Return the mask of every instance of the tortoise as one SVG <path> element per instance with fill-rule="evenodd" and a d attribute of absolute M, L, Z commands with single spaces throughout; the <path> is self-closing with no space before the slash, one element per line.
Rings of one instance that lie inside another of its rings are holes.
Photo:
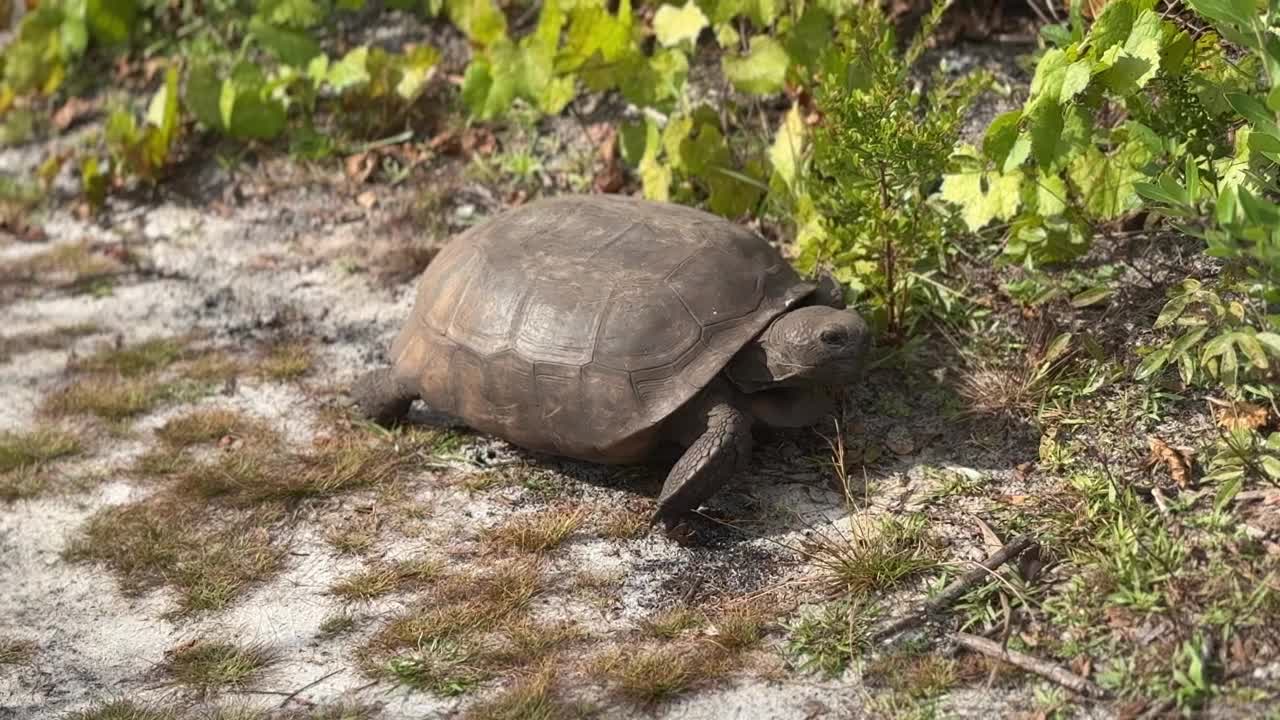
<path fill-rule="evenodd" d="M 759 234 L 728 220 L 687 206 L 612 195 L 569 195 L 536 201 L 504 212 L 455 236 L 419 277 L 413 310 L 391 346 L 392 365 L 360 375 L 350 390 L 357 412 L 382 425 L 402 421 L 415 399 L 469 427 L 529 450 L 596 463 L 635 463 L 652 459 L 666 445 L 682 452 L 663 484 L 653 519 L 677 524 L 745 466 L 752 448 L 752 426 L 803 427 L 820 421 L 833 407 L 829 388 L 857 380 L 871 341 L 864 318 L 844 305 L 842 289 L 829 275 L 806 281 Z"/>

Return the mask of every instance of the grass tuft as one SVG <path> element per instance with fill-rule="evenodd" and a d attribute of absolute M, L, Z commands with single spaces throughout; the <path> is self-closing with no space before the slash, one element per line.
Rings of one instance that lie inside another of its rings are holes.
<path fill-rule="evenodd" d="M 6 637 L 0 639 L 0 665 L 14 665 L 28 663 L 36 653 L 36 646 L 32 641 Z"/>
<path fill-rule="evenodd" d="M 183 448 L 205 443 L 215 442 L 227 436 L 251 438 L 255 443 L 274 443 L 274 434 L 260 422 L 234 410 L 217 408 L 202 408 L 170 420 L 156 431 L 157 436 L 167 445 L 173 448 Z"/>
<path fill-rule="evenodd" d="M 282 550 L 274 544 L 265 526 L 269 518 L 250 515 L 211 523 L 207 509 L 161 497 L 135 504 L 106 508 L 93 515 L 69 544 L 65 554 L 69 561 L 101 562 L 118 574 L 124 591 L 135 593 L 163 585 L 172 586 L 178 592 L 181 609 L 186 612 L 221 609 L 228 606 L 251 585 L 277 572 L 282 563 Z"/>
<path fill-rule="evenodd" d="M 397 477 L 404 461 L 391 444 L 344 439 L 309 454 L 283 453 L 271 446 L 244 447 L 215 461 L 196 465 L 181 477 L 183 491 L 205 498 L 221 498 L 237 504 L 256 504 L 269 501 L 286 501 L 329 496 L 352 489 L 389 482 Z"/>
<path fill-rule="evenodd" d="M 563 701 L 557 695 L 554 684 L 555 672 L 553 668 L 546 667 L 531 675 L 519 678 L 491 699 L 472 706 L 464 717 L 470 720 L 573 720 L 589 715 L 586 708 Z"/>
<path fill-rule="evenodd" d="M 356 621 L 353 615 L 343 612 L 326 617 L 320 624 L 318 628 L 318 633 L 321 638 L 332 638 L 347 633 L 355 628 Z"/>
<path fill-rule="evenodd" d="M 105 349 L 74 364 L 74 369 L 102 373 L 111 373 L 126 378 L 138 378 L 169 366 L 181 358 L 185 349 L 185 343 L 175 338 L 156 338 L 120 348 Z"/>
<path fill-rule="evenodd" d="M 595 672 L 622 698 L 639 705 L 652 705 L 671 698 L 705 683 L 719 675 L 724 669 L 724 660 L 707 644 L 667 644 L 615 650 L 606 655 L 596 664 Z"/>
<path fill-rule="evenodd" d="M 9 502 L 34 498 L 44 494 L 50 483 L 49 473 L 43 468 L 33 465 L 24 465 L 8 472 L 0 473 L 0 501 Z"/>
<path fill-rule="evenodd" d="M 243 646 L 223 641 L 200 639 L 171 650 L 167 655 L 165 669 L 176 681 L 204 693 L 223 689 L 244 687 L 275 660 L 275 654 L 259 644 Z"/>
<path fill-rule="evenodd" d="M 887 653 L 868 662 L 863 672 L 864 680 L 871 686 L 886 687 L 916 700 L 928 700 L 942 695 L 957 685 L 959 678 L 956 661 L 926 649 L 922 651 L 911 648 L 904 648 Z"/>
<path fill-rule="evenodd" d="M 562 508 L 551 508 L 546 510 L 514 516 L 486 532 L 486 536 L 490 542 L 501 547 L 532 553 L 542 553 L 559 546 L 581 525 L 584 513 L 581 508 L 566 509 Z"/>
<path fill-rule="evenodd" d="M 7 362 L 12 356 L 39 350 L 60 350 L 65 348 L 78 338 L 98 332 L 99 328 L 92 324 L 85 323 L 68 326 L 64 326 L 40 331 L 21 333 L 10 336 L 0 337 L 0 363 Z"/>
<path fill-rule="evenodd" d="M 36 466 L 60 458 L 80 453 L 82 446 L 80 440 L 73 433 L 54 427 L 41 427 L 27 433 L 0 433 L 0 473 L 18 469 L 28 466 Z"/>
<path fill-rule="evenodd" d="M 141 705 L 129 700 L 118 700 L 86 710 L 72 713 L 66 716 L 66 720 L 179 720 L 179 716 L 174 710 L 166 708 L 159 708 Z"/>
<path fill-rule="evenodd" d="M 268 378 L 279 381 L 286 381 L 298 378 L 306 374 L 312 369 L 314 362 L 312 352 L 308 346 L 300 342 L 293 341 L 278 344 L 272 347 L 259 365 L 259 372 Z"/>
<path fill-rule="evenodd" d="M 702 627 L 706 622 L 706 616 L 697 610 L 682 605 L 669 608 L 659 612 L 642 622 L 642 629 L 650 636 L 662 639 L 673 639 L 691 630 Z"/>
<path fill-rule="evenodd" d="M 464 647 L 449 640 L 437 638 L 418 643 L 412 650 L 395 655 L 387 661 L 387 669 L 389 674 L 405 685 L 446 697 L 464 694 L 485 678 L 472 663 L 472 658 Z"/>
<path fill-rule="evenodd" d="M 141 379 L 92 378 L 78 381 L 48 395 L 42 407 L 43 411 L 54 416 L 92 415 L 108 420 L 123 420 L 143 414 L 154 408 L 164 394 L 165 388 Z"/>
<path fill-rule="evenodd" d="M 425 583 L 441 575 L 442 567 L 440 563 L 431 559 L 413 559 L 373 567 L 339 580 L 330 589 L 331 593 L 347 600 L 370 600 L 392 592 L 403 590 L 407 585 Z"/>
<path fill-rule="evenodd" d="M 829 585 L 836 591 L 857 594 L 887 590 L 937 565 L 939 552 L 926 540 L 926 519 L 921 515 L 912 515 L 904 518 L 884 517 L 874 523 L 874 531 L 851 521 L 849 532 L 837 531 L 831 533 L 816 531 L 802 546 L 805 553 L 823 572 Z"/>
<path fill-rule="evenodd" d="M 738 604 L 721 612 L 712 619 L 712 625 L 715 630 L 714 642 L 724 649 L 731 651 L 740 651 L 758 644 L 762 638 L 766 627 L 774 617 L 773 609 L 760 602 L 747 602 Z"/>

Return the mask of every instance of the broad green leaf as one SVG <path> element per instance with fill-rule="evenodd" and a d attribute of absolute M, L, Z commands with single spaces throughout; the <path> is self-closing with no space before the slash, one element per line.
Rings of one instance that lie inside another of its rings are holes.
<path fill-rule="evenodd" d="M 998 166 L 1003 166 L 1018 139 L 1020 122 L 1022 113 L 1019 109 L 1003 113 L 992 120 L 984 135 L 982 143 L 983 155 Z"/>
<path fill-rule="evenodd" d="M 1115 292 L 1111 288 L 1104 286 L 1100 286 L 1080 292 L 1071 298 L 1071 305 L 1076 308 L 1081 308 L 1093 305 L 1104 300 Z"/>
<path fill-rule="evenodd" d="M 1254 335 L 1247 332 L 1236 332 L 1235 337 L 1235 344 L 1254 367 L 1261 370 L 1269 368 L 1269 362 L 1265 351 Z"/>
<path fill-rule="evenodd" d="M 325 20 L 328 15 L 328 9 L 315 0 L 261 0 L 257 12 L 257 16 L 274 26 L 298 29 L 310 28 Z"/>
<path fill-rule="evenodd" d="M 440 58 L 440 53 L 435 48 L 428 46 L 419 46 L 406 54 L 401 70 L 402 74 L 396 86 L 396 92 L 403 100 L 410 101 L 416 99 L 425 87 L 431 76 L 433 70 Z"/>
<path fill-rule="evenodd" d="M 1030 88 L 1030 97 L 1032 101 L 1043 96 L 1056 100 L 1061 94 L 1067 68 L 1069 63 L 1066 52 L 1056 47 L 1045 52 L 1037 64 Z"/>
<path fill-rule="evenodd" d="M 1136 16 L 1135 3 L 1131 0 L 1113 0 L 1106 4 L 1091 28 L 1087 40 L 1095 53 L 1101 53 L 1122 42 L 1129 37 Z"/>
<path fill-rule="evenodd" d="M 734 56 L 726 54 L 722 59 L 722 67 L 725 75 L 738 90 L 751 94 L 764 95 L 775 93 L 783 88 L 789 60 L 787 53 L 779 42 L 768 35 L 757 35 L 751 39 L 749 52 L 743 56 Z"/>
<path fill-rule="evenodd" d="M 1149 153 L 1141 143 L 1131 141 L 1124 144 L 1110 156 L 1104 154 L 1094 146 L 1090 146 L 1084 153 L 1074 159 L 1068 167 L 1068 174 L 1072 183 L 1084 195 L 1084 206 L 1089 215 L 1100 220 L 1111 220 L 1139 207 L 1142 202 L 1135 189 L 1135 184 L 1147 177 L 1141 169 L 1149 157 Z"/>
<path fill-rule="evenodd" d="M 484 56 L 479 56 L 472 59 L 466 70 L 461 90 L 462 97 L 472 117 L 483 120 L 489 120 L 500 116 L 507 111 L 516 95 L 515 75 L 507 69 L 496 71 Z M 495 57 L 502 57 L 502 48 L 493 48 Z M 509 47 L 505 52 L 509 55 L 512 51 Z"/>
<path fill-rule="evenodd" d="M 1189 350 L 1200 342 L 1208 331 L 1209 327 L 1201 327 L 1191 330 L 1180 337 L 1171 345 L 1171 354 L 1175 356 L 1181 356 L 1189 351 Z"/>
<path fill-rule="evenodd" d="M 1179 32 L 1170 40 L 1166 43 L 1162 53 L 1161 69 L 1170 75 L 1176 76 L 1181 74 L 1184 67 L 1186 58 L 1190 55 L 1195 43 L 1189 33 L 1184 30 Z"/>
<path fill-rule="evenodd" d="M 1266 132 L 1258 131 L 1249 134 L 1248 143 L 1249 149 L 1261 152 L 1280 153 L 1280 137 Z"/>
<path fill-rule="evenodd" d="M 1234 340 L 1234 333 L 1229 332 L 1225 332 L 1220 334 L 1208 342 L 1202 349 L 1201 354 L 1202 360 L 1207 360 L 1223 354 L 1231 350 L 1232 344 Z"/>
<path fill-rule="evenodd" d="M 85 19 L 94 38 L 99 42 L 106 45 L 120 44 L 128 40 L 135 21 L 138 9 L 135 0 L 87 0 Z"/>
<path fill-rule="evenodd" d="M 1255 3 L 1250 0 L 1187 0 L 1187 2 L 1195 11 L 1204 16 L 1214 20 L 1243 28 L 1251 24 L 1258 10 Z"/>
<path fill-rule="evenodd" d="M 1259 130 L 1273 133 L 1280 134 L 1280 129 L 1277 128 L 1275 114 L 1267 108 L 1266 104 L 1252 96 L 1241 93 L 1228 93 L 1226 97 L 1232 108 Z"/>
<path fill-rule="evenodd" d="M 1273 355 L 1280 359 L 1280 334 L 1269 332 L 1258 332 L 1255 338 Z"/>
<path fill-rule="evenodd" d="M 1020 193 L 1021 173 L 999 174 L 968 171 L 944 176 L 940 192 L 941 198 L 960 207 L 962 218 L 971 231 L 976 232 L 995 219 L 1008 220 L 1016 214 L 1021 202 Z"/>
<path fill-rule="evenodd" d="M 1265 473 L 1273 480 L 1280 480 L 1280 459 L 1270 455 L 1264 455 L 1260 461 L 1262 467 Z"/>
<path fill-rule="evenodd" d="M 1092 63 L 1085 58 L 1069 65 L 1064 72 L 1060 92 L 1059 101 L 1064 104 L 1072 100 L 1088 86 L 1092 75 Z"/>
<path fill-rule="evenodd" d="M 354 87 L 368 83 L 371 78 L 367 68 L 369 46 L 359 46 L 349 51 L 340 61 L 329 65 L 326 78 L 329 85 L 338 92 L 342 92 Z"/>
<path fill-rule="evenodd" d="M 669 47 L 685 42 L 695 43 L 698 36 L 709 23 L 706 16 L 693 0 L 689 0 L 683 8 L 678 9 L 672 5 L 664 5 L 659 8 L 653 19 L 653 26 L 657 40 L 663 45 Z"/>
<path fill-rule="evenodd" d="M 250 23 L 249 29 L 254 38 L 266 49 L 282 62 L 297 67 L 304 67 L 314 58 L 323 54 L 318 43 L 307 34 L 300 31 L 279 28 L 271 25 L 258 17 L 253 17 Z"/>
<path fill-rule="evenodd" d="M 490 0 L 447 0 L 446 5 L 450 20 L 470 40 L 480 46 L 486 47 L 506 38 L 506 17 L 498 7 Z"/>
<path fill-rule="evenodd" d="M 1050 168 L 1057 158 L 1059 143 L 1063 130 L 1063 112 L 1060 105 L 1046 97 L 1032 106 L 1028 116 L 1028 123 L 1031 139 L 1031 153 L 1041 168 Z"/>
<path fill-rule="evenodd" d="M 191 68 L 187 75 L 185 97 L 185 105 L 198 121 L 210 129 L 225 130 L 219 106 L 222 84 L 213 67 L 207 63 L 198 63 Z"/>
<path fill-rule="evenodd" d="M 1043 216 L 1058 215 L 1066 210 L 1068 193 L 1065 181 L 1059 175 L 1040 175 L 1036 182 L 1036 212 Z"/>
<path fill-rule="evenodd" d="M 809 6 L 787 36 L 786 44 L 788 53 L 795 64 L 803 66 L 812 66 L 817 63 L 826 47 L 830 45 L 832 40 L 833 18 L 827 11 L 815 4 Z M 720 47 L 731 47 L 723 42 Z"/>
<path fill-rule="evenodd" d="M 1161 52 L 1164 36 L 1161 17 L 1150 9 L 1142 11 L 1133 24 L 1132 29 L 1123 46 L 1123 59 L 1117 62 L 1107 73 L 1107 80 L 1114 90 L 1123 94 L 1128 94 L 1145 86 L 1155 75 L 1160 66 Z"/>

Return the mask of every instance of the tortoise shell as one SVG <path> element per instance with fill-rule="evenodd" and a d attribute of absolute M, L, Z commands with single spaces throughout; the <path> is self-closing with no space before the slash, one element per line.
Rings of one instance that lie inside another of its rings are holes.
<path fill-rule="evenodd" d="M 761 236 L 722 218 L 693 208 L 618 196 L 566 196 L 539 201 L 505 212 L 454 237 L 420 276 L 413 312 L 391 348 L 396 374 L 419 389 L 421 398 L 433 409 L 454 416 L 475 429 L 531 449 L 597 462 L 633 462 L 653 449 L 662 422 L 704 388 L 740 349 L 777 317 L 815 291 Z"/>

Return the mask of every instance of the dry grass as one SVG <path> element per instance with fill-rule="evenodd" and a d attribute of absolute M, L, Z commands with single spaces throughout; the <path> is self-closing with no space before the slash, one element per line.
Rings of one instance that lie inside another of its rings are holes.
<path fill-rule="evenodd" d="M 325 540 L 340 553 L 360 555 L 368 552 L 373 546 L 377 539 L 381 523 L 380 516 L 374 513 L 360 513 L 336 525 L 327 527 L 324 533 Z"/>
<path fill-rule="evenodd" d="M 568 623 L 551 624 L 532 621 L 526 618 L 512 621 L 499 628 L 489 640 L 488 645 L 481 655 L 484 665 L 503 671 L 515 668 L 530 667 L 548 658 L 568 644 L 585 637 L 580 629 Z"/>
<path fill-rule="evenodd" d="M 85 323 L 34 332 L 20 333 L 12 336 L 0 337 L 0 363 L 6 362 L 15 355 L 41 350 L 60 350 L 66 348 L 78 338 L 98 332 L 98 327 L 92 324 Z"/>
<path fill-rule="evenodd" d="M 77 454 L 82 450 L 81 440 L 74 434 L 64 429 L 46 426 L 37 428 L 27 433 L 0 433 L 0 474 L 28 466 L 37 466 L 56 459 Z"/>
<path fill-rule="evenodd" d="M 863 676 L 868 685 L 890 688 L 911 698 L 923 700 L 940 696 L 958 684 L 957 661 L 928 650 L 899 649 L 869 661 L 864 670 Z"/>
<path fill-rule="evenodd" d="M 135 474 L 145 477 L 167 477 L 175 475 L 190 467 L 190 459 L 182 450 L 163 445 L 150 449 L 138 457 L 134 462 L 132 470 Z"/>
<path fill-rule="evenodd" d="M 595 525 L 601 537 L 609 539 L 630 539 L 642 536 L 649 528 L 650 518 L 645 512 L 628 509 L 613 509 L 601 513 Z"/>
<path fill-rule="evenodd" d="M 37 281 L 61 284 L 76 284 L 110 274 L 120 269 L 120 264 L 102 255 L 94 253 L 87 243 L 62 244 L 47 251 L 18 260 L 0 264 L 0 278 L 5 278 L 2 284 L 29 283 Z"/>
<path fill-rule="evenodd" d="M 553 507 L 545 510 L 513 516 L 485 533 L 486 538 L 490 543 L 499 547 L 533 553 L 540 553 L 548 551 L 560 545 L 581 525 L 585 512 L 579 507 Z"/>
<path fill-rule="evenodd" d="M 0 473 L 0 501 L 9 502 L 34 498 L 44 494 L 50 484 L 50 475 L 45 469 L 34 465 L 24 465 L 8 472 Z"/>
<path fill-rule="evenodd" d="M 178 594 L 180 607 L 183 612 L 223 609 L 255 583 L 265 579 L 281 569 L 283 551 L 272 539 L 267 527 L 274 518 L 260 514 L 244 514 L 228 518 L 212 518 L 206 509 L 162 496 L 135 504 L 106 508 L 93 515 L 67 547 L 66 558 L 72 561 L 100 562 L 118 574 L 125 592 L 141 592 L 163 585 L 172 586 Z"/>
<path fill-rule="evenodd" d="M 1068 348 L 1058 337 L 1050 324 L 1042 321 L 1029 328 L 1023 342 L 1023 353 L 1010 361 L 998 357 L 1003 351 L 962 348 L 956 344 L 964 360 L 957 386 L 958 393 L 966 403 L 968 412 L 979 415 L 1009 418 L 1026 418 L 1034 415 L 1046 394 L 1069 360 Z"/>
<path fill-rule="evenodd" d="M 323 638 L 332 638 L 346 633 L 354 629 L 356 624 L 355 618 L 349 613 L 342 612 L 327 617 L 322 621 L 318 627 L 318 635 Z"/>
<path fill-rule="evenodd" d="M 392 445 L 362 439 L 345 438 L 326 445 L 312 454 L 283 452 L 271 446 L 245 446 L 212 462 L 198 464 L 182 475 L 180 481 L 183 491 L 204 498 L 220 498 L 235 504 L 257 504 L 270 501 L 294 501 L 309 498 L 330 496 L 353 489 L 395 481 L 405 462 Z"/>
<path fill-rule="evenodd" d="M 426 558 L 419 558 L 378 565 L 337 581 L 330 589 L 330 593 L 347 600 L 370 600 L 392 592 L 401 591 L 413 586 L 420 585 L 439 577 L 442 573 L 442 566 L 437 560 Z"/>
<path fill-rule="evenodd" d="M 42 411 L 53 416 L 93 415 L 108 420 L 124 420 L 148 412 L 154 408 L 164 394 L 166 388 L 144 379 L 124 379 L 101 377 L 80 380 L 48 395 L 42 406 Z"/>
<path fill-rule="evenodd" d="M 561 699 L 555 689 L 556 669 L 546 666 L 527 676 L 519 677 L 494 697 L 471 707 L 464 716 L 468 720 L 576 720 L 590 715 L 590 709 Z"/>
<path fill-rule="evenodd" d="M 187 342 L 178 338 L 156 338 L 123 347 L 105 349 L 74 363 L 73 369 L 98 373 L 110 373 L 126 378 L 138 378 L 165 368 L 182 358 Z"/>
<path fill-rule="evenodd" d="M 275 434 L 261 422 L 235 410 L 216 408 L 205 408 L 192 411 L 182 416 L 170 420 L 156 431 L 156 435 L 167 445 L 174 448 L 182 448 L 219 441 L 225 437 L 246 438 L 257 444 L 273 445 L 277 440 Z"/>
<path fill-rule="evenodd" d="M 183 376 L 196 381 L 215 383 L 224 383 L 242 373 L 244 369 L 240 360 L 229 354 L 221 351 L 209 351 L 185 362 L 179 370 Z"/>
<path fill-rule="evenodd" d="M 180 720 L 177 710 L 141 705 L 129 700 L 117 700 L 86 710 L 72 713 L 66 716 L 66 720 Z"/>
<path fill-rule="evenodd" d="M 36 645 L 31 641 L 13 638 L 5 637 L 0 639 L 0 665 L 15 665 L 28 663 L 34 657 L 36 650 Z"/>
<path fill-rule="evenodd" d="M 724 659 L 717 649 L 705 643 L 679 643 L 620 648 L 607 653 L 594 664 L 593 673 L 597 679 L 605 682 L 621 698 L 639 705 L 653 705 L 705 684 L 722 674 L 725 669 Z"/>
<path fill-rule="evenodd" d="M 662 639 L 673 639 L 693 629 L 700 628 L 706 624 L 706 617 L 701 611 L 682 605 L 661 611 L 642 622 L 642 629 L 650 636 Z"/>
<path fill-rule="evenodd" d="M 219 640 L 202 639 L 180 646 L 167 653 L 164 669 L 177 682 L 204 693 L 231 688 L 244 687 L 275 660 L 275 654 L 261 645 L 241 645 Z"/>
<path fill-rule="evenodd" d="M 286 381 L 296 379 L 310 372 L 314 364 L 312 352 L 306 344 L 296 341 L 291 341 L 278 344 L 270 348 L 266 356 L 258 365 L 259 372 L 265 377 L 279 381 Z"/>
<path fill-rule="evenodd" d="M 736 604 L 721 611 L 711 619 L 711 623 L 714 633 L 713 641 L 726 650 L 735 652 L 750 648 L 758 644 L 763 637 L 766 627 L 777 617 L 774 608 L 760 601 Z"/>

